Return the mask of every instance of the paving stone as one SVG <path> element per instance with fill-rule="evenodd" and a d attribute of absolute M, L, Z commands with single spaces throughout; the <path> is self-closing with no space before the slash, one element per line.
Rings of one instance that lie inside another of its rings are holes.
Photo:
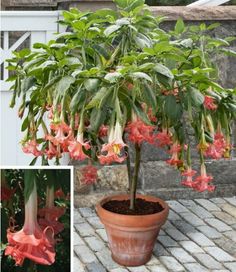
<path fill-rule="evenodd" d="M 220 262 L 234 261 L 235 259 L 226 252 L 220 248 L 218 247 L 204 247 L 204 250 L 213 257 Z"/>
<path fill-rule="evenodd" d="M 79 211 L 83 217 L 86 217 L 84 218 L 89 217 L 96 216 L 96 214 L 94 210 L 88 207 L 82 207 L 84 208 L 79 208 Z"/>
<path fill-rule="evenodd" d="M 105 248 L 105 243 L 99 238 L 94 236 L 92 237 L 86 237 L 85 240 L 91 249 L 96 252 L 104 249 L 102 248 Z"/>
<path fill-rule="evenodd" d="M 98 262 L 94 262 L 87 264 L 85 269 L 86 269 L 87 272 L 106 272 L 106 269 Z M 78 269 L 77 271 L 79 271 Z"/>
<path fill-rule="evenodd" d="M 225 223 L 229 225 L 236 224 L 236 218 L 225 212 L 213 212 L 213 215 Z"/>
<path fill-rule="evenodd" d="M 177 241 L 184 241 L 189 240 L 188 237 L 187 237 L 183 234 L 176 228 L 175 227 L 173 228 L 169 228 L 165 230 L 168 235 L 172 238 Z"/>
<path fill-rule="evenodd" d="M 185 266 L 185 268 L 190 272 L 208 272 L 209 270 L 205 268 L 201 265 L 197 263 L 187 263 L 183 265 Z"/>
<path fill-rule="evenodd" d="M 153 254 L 158 257 L 161 256 L 168 256 L 170 255 L 164 247 L 158 242 L 156 243 L 155 243 L 153 251 Z"/>
<path fill-rule="evenodd" d="M 209 200 L 207 199 L 195 199 L 195 201 L 201 205 L 201 206 L 209 211 L 221 211 L 221 209 L 215 204 Z"/>
<path fill-rule="evenodd" d="M 116 269 L 112 269 L 111 272 L 128 272 L 128 270 L 124 268 L 114 268 Z"/>
<path fill-rule="evenodd" d="M 73 259 L 73 261 L 74 271 L 85 272 L 84 266 L 80 260 L 79 261 L 78 257 L 74 256 Z"/>
<path fill-rule="evenodd" d="M 236 206 L 232 205 L 227 203 L 228 204 L 221 204 L 220 206 L 222 210 L 223 210 L 234 217 L 236 221 Z"/>
<path fill-rule="evenodd" d="M 181 220 L 181 218 L 177 213 L 170 209 L 169 212 L 168 219 L 171 221 Z"/>
<path fill-rule="evenodd" d="M 148 266 L 148 269 L 152 272 L 168 272 L 168 271 L 163 265 L 159 264 L 152 266 Z"/>
<path fill-rule="evenodd" d="M 162 235 L 164 236 L 160 236 L 159 235 L 158 240 L 164 247 L 174 247 L 178 246 L 177 242 L 175 241 L 170 237 L 166 235 Z"/>
<path fill-rule="evenodd" d="M 73 240 L 74 246 L 77 245 L 84 245 L 84 242 L 75 230 L 73 233 Z"/>
<path fill-rule="evenodd" d="M 74 246 L 74 250 L 76 254 L 79 258 L 84 264 L 91 263 L 95 261 L 97 261 L 97 259 L 94 253 L 85 245 L 81 245 L 77 246 Z"/>
<path fill-rule="evenodd" d="M 134 272 L 149 272 L 149 270 L 144 266 L 140 266 L 138 267 L 127 267 L 129 271 Z"/>
<path fill-rule="evenodd" d="M 153 265 L 160 264 L 160 262 L 153 254 L 151 258 L 148 262 L 148 263 L 145 264 L 148 266 L 152 266 Z"/>
<path fill-rule="evenodd" d="M 166 235 L 165 231 L 161 229 L 162 230 L 160 230 L 158 235 Z"/>
<path fill-rule="evenodd" d="M 222 204 L 227 202 L 222 198 L 211 198 L 210 201 L 215 203 L 216 204 Z"/>
<path fill-rule="evenodd" d="M 179 248 L 170 248 L 169 250 L 174 257 L 181 263 L 190 263 L 195 262 L 195 259 L 184 250 L 185 249 Z"/>
<path fill-rule="evenodd" d="M 169 201 L 167 201 L 168 204 L 170 208 L 179 214 L 179 213 L 184 212 L 189 212 L 189 210 L 177 201 L 173 200 Z"/>
<path fill-rule="evenodd" d="M 208 237 L 208 238 L 213 239 L 222 237 L 222 234 L 215 229 L 211 227 L 206 225 L 207 226 L 201 226 L 197 227 L 197 229 Z"/>
<path fill-rule="evenodd" d="M 98 217 L 88 217 L 87 220 L 93 228 L 97 229 L 101 229 L 104 228 L 104 225 L 103 225 Z"/>
<path fill-rule="evenodd" d="M 109 271 L 112 269 L 117 268 L 120 266 L 112 260 L 111 256 L 111 252 L 106 248 L 105 248 L 101 251 L 96 253 L 96 255 L 105 268 Z"/>
<path fill-rule="evenodd" d="M 181 217 L 182 217 L 189 223 L 194 226 L 198 226 L 205 225 L 204 221 L 199 218 L 199 217 L 194 214 L 190 212 L 186 213 L 181 213 Z"/>
<path fill-rule="evenodd" d="M 234 242 L 230 239 L 226 237 L 223 237 L 219 239 L 215 239 L 214 241 L 217 245 L 217 246 L 221 248 L 227 252 L 231 255 L 235 257 L 236 257 L 236 243 Z"/>
<path fill-rule="evenodd" d="M 192 200 L 180 200 L 178 201 L 190 210 L 200 218 L 202 219 L 209 218 L 213 217 L 213 215 L 205 209 L 202 207 L 198 205 Z"/>
<path fill-rule="evenodd" d="M 73 221 L 74 219 L 74 224 L 82 223 L 86 221 L 85 220 L 80 214 L 77 210 L 74 210 L 74 214 Z"/>
<path fill-rule="evenodd" d="M 195 232 L 197 233 L 189 233 L 187 234 L 190 239 L 191 239 L 199 245 L 202 246 L 214 246 L 214 243 L 203 234 L 199 232 Z"/>
<path fill-rule="evenodd" d="M 174 258 L 170 256 L 160 256 L 159 258 L 162 263 L 167 267 L 168 271 L 175 271 L 173 272 L 183 271 L 185 270 L 183 266 Z"/>
<path fill-rule="evenodd" d="M 96 232 L 105 242 L 109 242 L 108 241 L 107 235 L 105 229 L 97 229 Z"/>
<path fill-rule="evenodd" d="M 231 272 L 235 272 L 236 270 L 236 262 L 233 262 L 229 263 L 224 263 L 224 266 L 230 270 Z"/>
<path fill-rule="evenodd" d="M 90 236 L 94 235 L 94 231 L 95 232 L 93 228 L 87 223 L 81 223 L 79 224 L 75 224 L 75 227 L 76 229 L 82 237 Z"/>
<path fill-rule="evenodd" d="M 210 269 L 221 269 L 222 267 L 222 265 L 209 255 L 207 254 L 194 254 L 195 257 L 206 267 Z"/>
<path fill-rule="evenodd" d="M 235 206 L 236 206 L 236 196 L 232 197 L 226 198 L 224 198 L 226 201 Z"/>
<path fill-rule="evenodd" d="M 229 270 L 225 269 L 219 269 L 221 270 L 217 269 L 218 270 L 214 269 L 210 271 L 213 272 L 231 272 Z"/>
<path fill-rule="evenodd" d="M 219 220 L 214 218 L 209 218 L 211 219 L 205 219 L 206 222 L 210 225 L 216 229 L 220 232 L 222 232 L 232 230 L 232 228 L 223 222 Z"/>
<path fill-rule="evenodd" d="M 200 247 L 195 243 L 192 241 L 184 241 L 180 242 L 181 246 L 186 250 L 192 254 L 195 253 L 204 253 L 204 252 L 201 247 Z"/>
<path fill-rule="evenodd" d="M 162 227 L 163 231 L 164 230 L 171 228 L 174 228 L 173 224 L 171 224 L 171 223 L 168 219 L 166 222 Z"/>
<path fill-rule="evenodd" d="M 176 220 L 178 221 L 174 221 L 173 223 L 176 227 L 178 229 L 184 234 L 196 232 L 198 231 L 191 225 L 187 223 L 182 220 Z"/>
<path fill-rule="evenodd" d="M 224 231 L 224 235 L 230 239 L 234 242 L 236 243 L 236 231 L 234 230 L 225 232 Z"/>

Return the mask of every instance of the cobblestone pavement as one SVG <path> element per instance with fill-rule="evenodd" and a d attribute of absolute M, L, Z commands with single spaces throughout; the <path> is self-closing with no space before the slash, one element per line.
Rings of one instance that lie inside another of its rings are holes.
<path fill-rule="evenodd" d="M 231 271 L 236 272 L 236 197 L 224 198 L 201 199 L 189 200 L 167 201 L 170 207 L 170 211 L 168 220 L 161 230 L 155 246 L 152 259 L 144 266 L 136 267 L 122 267 L 117 264 L 111 259 L 110 252 L 108 248 L 106 233 L 94 210 L 86 207 L 75 210 L 74 219 L 74 272 L 128 272 L 141 272 L 188 271 L 192 272 L 215 271 L 222 272 Z"/>

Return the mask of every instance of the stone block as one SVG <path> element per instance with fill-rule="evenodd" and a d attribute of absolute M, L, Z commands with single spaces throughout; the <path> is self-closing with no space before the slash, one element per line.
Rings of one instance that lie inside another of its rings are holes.
<path fill-rule="evenodd" d="M 195 262 L 195 259 L 183 249 L 178 247 L 173 247 L 175 248 L 170 248 L 169 250 L 174 257 L 181 263 L 191 263 Z"/>
<path fill-rule="evenodd" d="M 200 247 L 195 243 L 192 241 L 182 241 L 180 242 L 179 242 L 185 250 L 186 250 L 190 253 L 192 254 L 197 253 L 204 253 L 204 252 L 201 247 Z"/>
<path fill-rule="evenodd" d="M 79 245 L 74 247 L 74 250 L 76 254 L 82 262 L 83 263 L 85 264 L 95 262 L 97 261 L 97 259 L 94 253 L 85 245 Z"/>
<path fill-rule="evenodd" d="M 187 236 L 192 240 L 202 247 L 207 246 L 214 246 L 215 244 L 203 234 L 199 232 L 194 232 L 196 233 L 188 233 Z"/>
<path fill-rule="evenodd" d="M 205 247 L 204 249 L 207 253 L 213 257 L 218 261 L 222 263 L 225 262 L 235 261 L 235 258 L 230 255 L 226 252 L 220 248 L 219 247 L 215 247 L 211 246 L 213 247 Z"/>
<path fill-rule="evenodd" d="M 205 268 L 201 265 L 198 263 L 185 263 L 184 265 L 187 270 L 187 271 L 192 272 L 208 272 L 209 270 Z M 219 271 L 218 269 L 217 271 Z"/>
<path fill-rule="evenodd" d="M 213 218 L 209 218 L 204 220 L 211 226 L 220 232 L 228 231 L 232 230 L 232 228 L 223 222 L 217 219 Z"/>
<path fill-rule="evenodd" d="M 98 262 L 94 262 L 87 264 L 85 268 L 86 270 L 86 272 L 106 272 L 106 269 Z"/>
<path fill-rule="evenodd" d="M 183 266 L 174 258 L 170 256 L 163 256 L 159 257 L 160 261 L 167 267 L 168 271 L 178 272 L 179 271 L 183 271 L 185 270 Z"/>
<path fill-rule="evenodd" d="M 204 254 L 200 253 L 202 254 L 194 254 L 194 258 L 195 256 L 200 262 L 201 263 L 206 267 L 209 269 L 211 269 L 210 272 L 213 269 L 221 269 L 223 268 L 222 264 L 218 262 L 213 258 L 209 255 L 208 254 Z"/>

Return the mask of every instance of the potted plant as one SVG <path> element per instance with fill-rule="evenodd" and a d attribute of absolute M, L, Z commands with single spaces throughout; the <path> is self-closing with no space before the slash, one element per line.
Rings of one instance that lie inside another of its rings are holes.
<path fill-rule="evenodd" d="M 180 170 L 184 179 L 181 184 L 202 192 L 206 190 L 213 191 L 212 176 L 206 173 L 205 158 L 229 158 L 231 149 L 230 136 L 230 125 L 235 116 L 236 102 L 234 96 L 236 90 L 226 89 L 217 83 L 218 77 L 217 70 L 211 61 L 212 55 L 225 53 L 235 55 L 233 51 L 227 49 L 232 38 L 219 39 L 210 37 L 209 32 L 219 24 L 186 27 L 181 19 L 177 21 L 174 30 L 166 32 L 158 26 L 163 21 L 163 17 L 154 17 L 145 5 L 143 0 L 116 1 L 117 11 L 105 9 L 92 12 L 81 12 L 76 9 L 63 12 L 64 19 L 61 23 L 67 25 L 67 32 L 58 34 L 55 39 L 46 44 L 35 43 L 33 51 L 25 50 L 14 53 L 15 57 L 9 61 L 9 68 L 15 72 L 8 80 L 14 80 L 12 106 L 14 106 L 16 97 L 23 97 L 18 116 L 23 117 L 22 130 L 27 132 L 22 142 L 23 151 L 34 155 L 33 165 L 38 157 L 42 157 L 42 164 L 48 164 L 48 160 L 54 159 L 58 164 L 62 153 L 68 153 L 72 159 L 89 162 L 82 170 L 84 183 L 93 183 L 96 179 L 96 168 L 92 162 L 98 162 L 103 165 L 126 162 L 130 181 L 130 195 L 111 196 L 102 200 L 96 207 L 99 217 L 104 224 L 107 232 L 113 259 L 122 265 L 135 266 L 143 264 L 150 259 L 154 243 L 161 227 L 165 222 L 168 215 L 168 205 L 159 198 L 136 194 L 142 143 L 147 142 L 155 147 L 164 148 L 170 155 L 170 159 L 166 162 Z M 199 153 L 201 167 L 198 176 L 191 166 L 191 148 Z M 134 167 L 132 169 L 129 153 L 130 147 L 135 149 Z M 196 144 L 189 140 L 194 135 Z"/>

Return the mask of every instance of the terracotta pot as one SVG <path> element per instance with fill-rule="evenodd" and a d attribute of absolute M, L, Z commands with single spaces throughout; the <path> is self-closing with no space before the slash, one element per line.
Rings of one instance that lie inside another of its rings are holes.
<path fill-rule="evenodd" d="M 106 202 L 113 200 L 125 200 L 129 199 L 129 195 L 116 195 L 114 196 L 106 197 L 96 205 L 96 210 L 101 221 L 105 226 L 108 238 L 109 246 L 111 250 L 113 260 L 119 264 L 126 266 L 139 266 L 148 262 L 152 256 L 152 252 L 156 239 L 161 227 L 166 221 L 169 212 L 169 208 L 166 202 L 158 198 L 152 196 L 138 195 L 136 196 L 148 201 L 159 202 L 164 209 L 164 210 L 158 213 L 149 215 L 125 215 L 114 213 L 106 210 L 101 206 Z"/>

